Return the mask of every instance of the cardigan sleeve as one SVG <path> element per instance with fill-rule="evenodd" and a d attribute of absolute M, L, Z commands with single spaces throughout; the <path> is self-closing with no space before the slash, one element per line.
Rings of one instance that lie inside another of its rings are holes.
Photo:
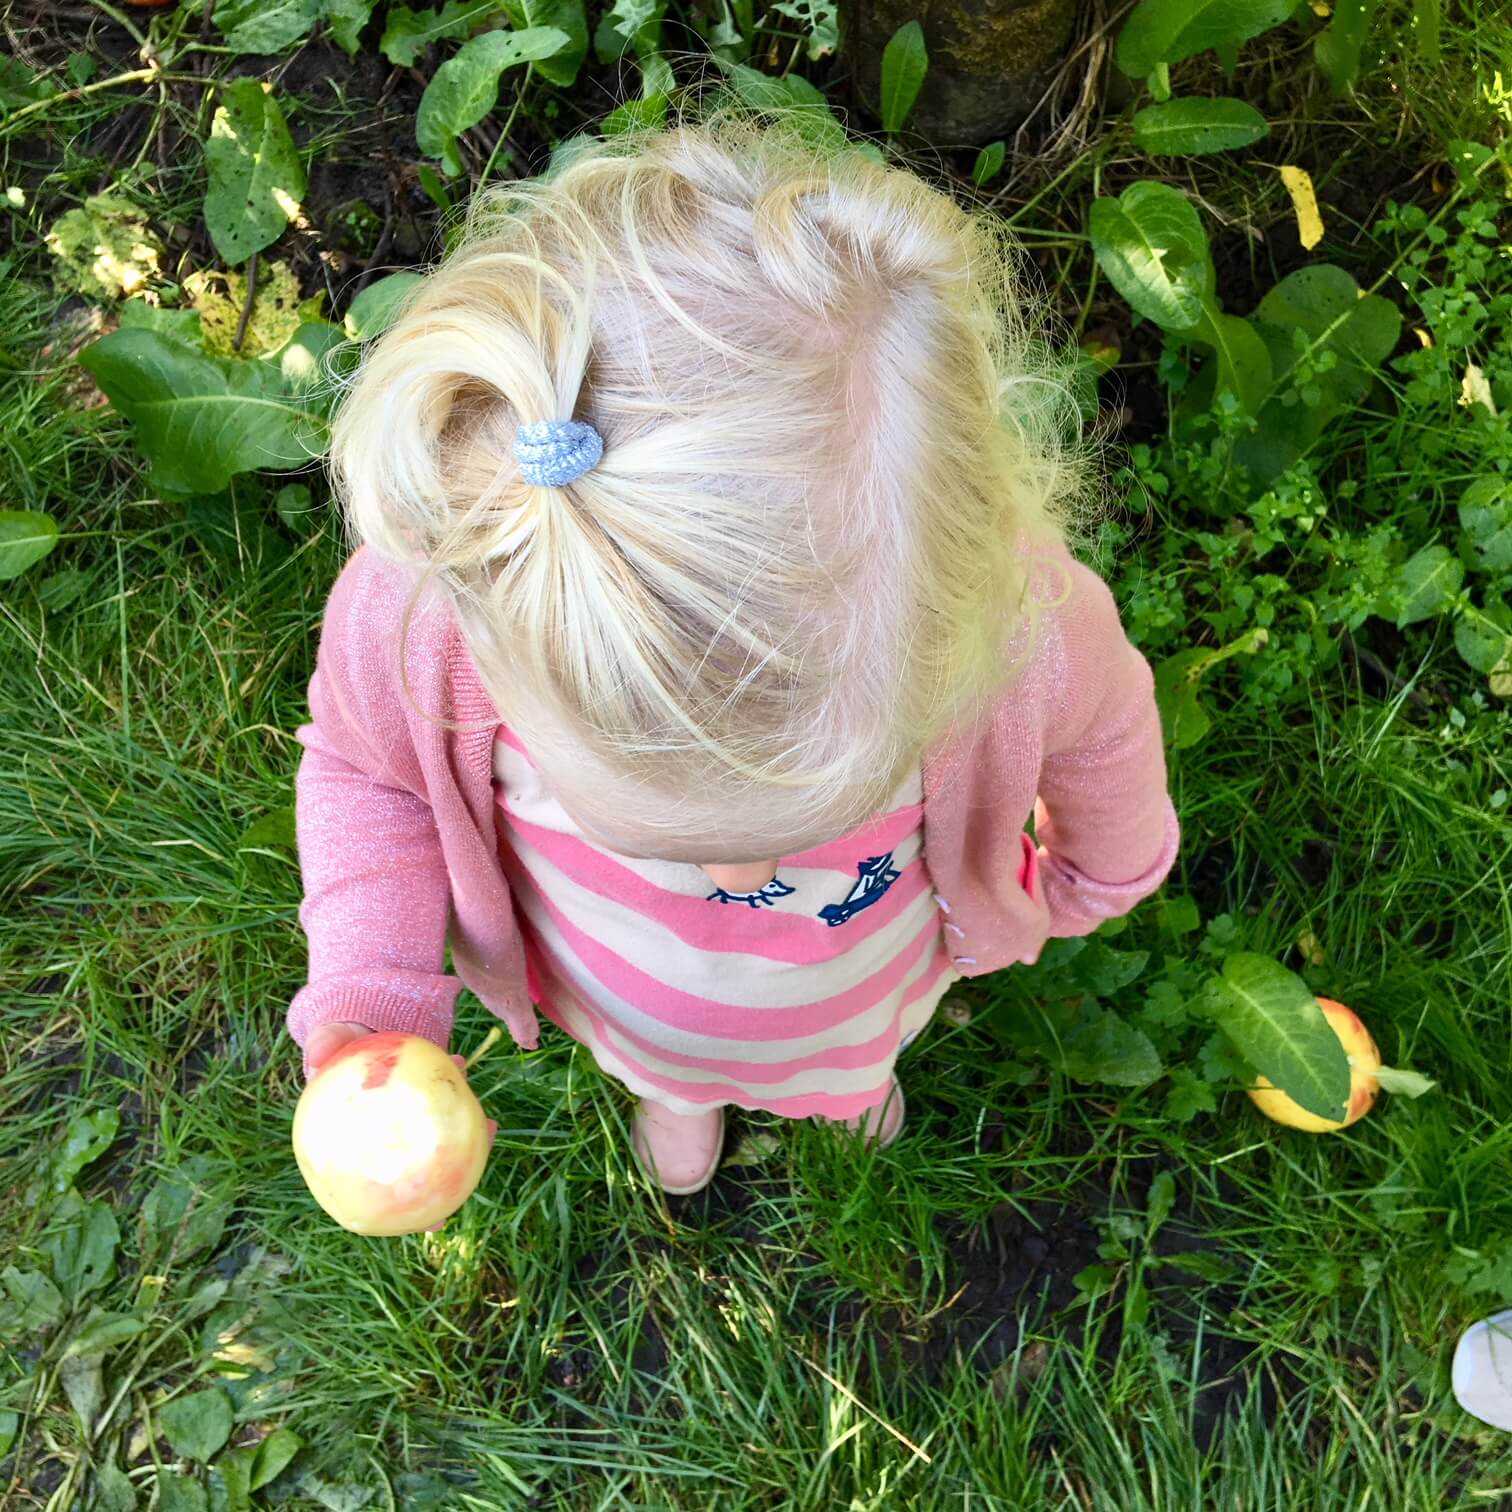
<path fill-rule="evenodd" d="M 437 828 L 404 712 L 398 626 L 392 589 L 382 582 L 363 550 L 343 570 L 328 601 L 309 698 L 312 719 L 296 733 L 304 750 L 296 780 L 296 828 L 304 894 L 299 916 L 309 944 L 309 979 L 289 1008 L 288 1029 L 302 1048 L 316 1025 L 349 1020 L 375 1030 L 415 1033 L 446 1045 L 460 981 L 443 971 L 451 889 Z"/>
<path fill-rule="evenodd" d="M 1093 571 L 1068 557 L 1071 587 L 1065 602 L 1053 611 L 1063 654 L 1056 696 L 1046 721 L 1035 811 L 1040 883 L 1050 914 L 1052 937 L 1088 934 L 1106 919 L 1124 914 L 1159 887 L 1175 863 L 1180 831 L 1168 790 L 1161 726 L 1149 663 L 1125 636 L 1111 590 Z"/>

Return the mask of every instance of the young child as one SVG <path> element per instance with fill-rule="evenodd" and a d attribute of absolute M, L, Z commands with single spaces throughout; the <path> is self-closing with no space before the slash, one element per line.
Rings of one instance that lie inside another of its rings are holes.
<path fill-rule="evenodd" d="M 1156 889 L 1172 865 L 1178 842 L 1148 664 L 1126 641 L 1108 588 L 1067 553 L 1060 530 L 1077 482 L 1068 387 L 1026 336 L 1005 233 L 903 170 L 805 144 L 792 129 L 730 118 L 597 145 L 545 180 L 514 185 L 477 205 L 466 238 L 368 353 L 335 426 L 334 475 L 358 542 L 327 607 L 297 784 L 310 974 L 288 1017 L 310 1073 L 353 1035 L 399 1029 L 447 1043 L 455 994 L 464 983 L 530 1048 L 541 1012 L 641 1099 L 631 1123 L 637 1156 L 668 1192 L 698 1191 L 718 1165 L 726 1105 L 836 1121 L 886 1144 L 904 1123 L 893 1063 L 954 981 L 1036 958 L 1047 937 L 1085 934 Z"/>

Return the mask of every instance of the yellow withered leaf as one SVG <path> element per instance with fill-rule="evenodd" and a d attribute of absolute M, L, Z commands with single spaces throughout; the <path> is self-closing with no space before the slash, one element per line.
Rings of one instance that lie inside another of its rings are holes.
<path fill-rule="evenodd" d="M 1280 177 L 1292 201 L 1298 224 L 1299 239 L 1303 249 L 1310 250 L 1322 239 L 1324 229 L 1311 178 L 1307 171 L 1292 164 L 1279 167 Z"/>

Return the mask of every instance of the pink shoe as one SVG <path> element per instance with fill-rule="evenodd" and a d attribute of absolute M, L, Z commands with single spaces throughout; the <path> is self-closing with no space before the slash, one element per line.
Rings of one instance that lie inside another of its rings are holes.
<path fill-rule="evenodd" d="M 851 1133 L 860 1135 L 867 1144 L 883 1149 L 890 1147 L 902 1133 L 906 1115 L 906 1107 L 903 1089 L 894 1077 L 883 1101 L 854 1118 L 843 1120 L 832 1120 L 821 1117 L 815 1121 L 840 1127 Z"/>
<path fill-rule="evenodd" d="M 632 1147 L 644 1170 L 669 1195 L 689 1195 L 706 1187 L 716 1171 L 723 1144 L 725 1119 L 723 1106 L 696 1115 L 682 1115 L 646 1098 L 637 1105 L 632 1118 Z"/>

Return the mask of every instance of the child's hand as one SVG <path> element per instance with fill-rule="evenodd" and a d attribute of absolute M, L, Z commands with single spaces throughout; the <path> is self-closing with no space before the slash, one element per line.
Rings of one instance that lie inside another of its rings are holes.
<path fill-rule="evenodd" d="M 321 1025 L 311 1031 L 305 1050 L 309 1073 L 313 1076 L 327 1061 L 352 1040 L 368 1035 L 373 1032 L 362 1025 L 352 1022 L 334 1022 Z"/>

